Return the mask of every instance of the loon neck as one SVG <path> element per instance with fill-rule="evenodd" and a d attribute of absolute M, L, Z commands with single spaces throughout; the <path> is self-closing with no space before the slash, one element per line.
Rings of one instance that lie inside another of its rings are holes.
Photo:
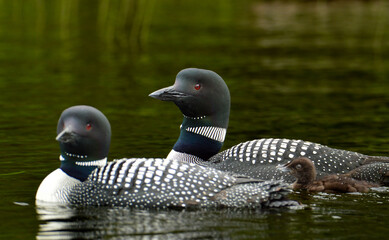
<path fill-rule="evenodd" d="M 198 160 L 207 160 L 211 157 L 219 152 L 224 142 L 225 137 L 228 124 L 228 122 L 223 124 L 215 124 L 211 117 L 204 116 L 200 117 L 192 118 L 194 117 L 188 117 L 184 115 L 183 123 L 182 123 L 181 127 L 180 135 L 178 139 L 173 148 L 174 151 L 180 153 L 189 154 L 198 158 Z"/>
<path fill-rule="evenodd" d="M 94 160 L 86 158 L 80 158 L 79 155 L 75 155 L 71 157 L 67 154 L 65 157 L 61 154 L 59 158 L 61 162 L 61 164 L 60 169 L 70 176 L 75 178 L 81 181 L 85 181 L 91 173 L 91 172 L 97 168 L 97 167 L 106 165 L 107 161 L 107 158 L 100 159 L 98 160 Z"/>

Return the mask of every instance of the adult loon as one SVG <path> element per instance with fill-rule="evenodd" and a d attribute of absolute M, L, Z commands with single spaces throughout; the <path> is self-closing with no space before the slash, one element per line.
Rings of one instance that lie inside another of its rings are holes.
<path fill-rule="evenodd" d="M 178 73 L 174 85 L 156 91 L 150 94 L 151 97 L 166 101 L 173 101 L 179 108 L 183 114 L 183 121 L 180 127 L 180 136 L 167 157 L 169 159 L 179 159 L 186 162 L 196 163 L 202 165 L 205 161 L 219 152 L 223 144 L 228 126 L 230 110 L 230 97 L 229 90 L 223 79 L 219 75 L 212 71 L 199 69 L 185 69 Z"/>
<path fill-rule="evenodd" d="M 296 179 L 292 186 L 294 190 L 305 190 L 309 192 L 345 193 L 348 192 L 361 192 L 365 193 L 370 191 L 368 190 L 373 187 L 379 187 L 379 185 L 377 184 L 365 181 L 360 181 L 352 178 L 350 173 L 344 174 L 334 174 L 328 175 L 320 179 L 316 180 L 316 172 L 315 167 L 311 160 L 307 158 L 303 157 L 299 157 L 284 165 L 284 166 L 280 168 L 286 171 L 290 171 L 291 173 Z M 359 169 L 357 167 L 354 171 Z"/>
<path fill-rule="evenodd" d="M 218 153 L 222 146 L 227 129 L 230 109 L 230 94 L 227 86 L 222 78 L 213 71 L 193 68 L 189 68 L 180 71 L 177 75 L 174 85 L 153 92 L 149 96 L 161 100 L 174 102 L 184 115 L 179 138 L 167 158 L 173 158 L 188 162 L 194 162 L 221 170 L 267 180 L 274 179 L 282 179 L 291 183 L 295 178 L 288 173 L 278 170 L 277 165 L 284 164 L 298 157 L 308 157 L 314 162 L 319 176 L 334 173 L 344 173 L 370 162 L 385 162 L 378 165 L 369 165 L 365 167 L 365 174 L 360 174 L 361 178 L 367 177 L 368 173 L 374 171 L 381 166 L 386 166 L 389 158 L 385 157 L 373 157 L 355 152 L 331 148 L 320 144 L 300 140 L 278 139 L 269 138 L 252 140 L 238 144 L 222 152 Z"/>
<path fill-rule="evenodd" d="M 36 196 L 36 204 L 49 203 L 59 203 L 86 206 L 125 206 L 139 208 L 189 208 L 212 207 L 258 208 L 291 206 L 298 205 L 295 201 L 286 199 L 289 190 L 284 183 L 273 181 L 264 182 L 259 180 L 235 177 L 230 174 L 214 169 L 206 169 L 197 165 L 174 160 L 136 158 L 132 159 L 122 159 L 107 163 L 107 157 L 109 149 L 111 133 L 109 121 L 99 110 L 89 106 L 74 106 L 64 110 L 58 122 L 56 140 L 59 141 L 61 152 L 60 158 L 61 166 L 45 178 L 39 187 Z"/>

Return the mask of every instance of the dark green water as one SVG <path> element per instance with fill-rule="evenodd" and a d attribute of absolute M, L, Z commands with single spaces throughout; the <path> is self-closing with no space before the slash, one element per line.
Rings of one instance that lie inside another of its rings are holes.
<path fill-rule="evenodd" d="M 43 1 L 0 0 L 0 239 L 155 239 L 385 239 L 389 233 L 389 192 L 385 189 L 366 194 L 325 195 L 321 194 L 311 195 L 295 193 L 291 197 L 307 205 L 306 210 L 287 210 L 256 212 L 232 211 L 168 212 L 139 211 L 124 209 L 86 209 L 58 208 L 36 209 L 34 199 L 36 190 L 43 178 L 59 166 L 59 152 L 55 137 L 57 120 L 62 110 L 72 105 L 85 104 L 95 106 L 105 113 L 112 125 L 113 135 L 110 159 L 126 157 L 162 157 L 167 155 L 178 136 L 182 116 L 174 105 L 151 99 L 147 95 L 155 90 L 172 84 L 178 71 L 187 67 L 196 67 L 214 70 L 222 76 L 229 86 L 232 98 L 230 125 L 224 148 L 248 140 L 265 137 L 281 137 L 306 140 L 373 155 L 388 155 L 389 109 L 389 4 L 385 1 L 244 1 L 222 0 L 217 1 L 179 0 L 110 1 L 72 0 Z"/>

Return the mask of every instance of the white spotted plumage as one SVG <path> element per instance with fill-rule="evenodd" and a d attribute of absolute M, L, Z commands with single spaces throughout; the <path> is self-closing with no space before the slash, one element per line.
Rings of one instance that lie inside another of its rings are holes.
<path fill-rule="evenodd" d="M 263 182 L 253 181 L 238 185 L 237 179 L 230 174 L 213 169 L 201 167 L 195 164 L 189 164 L 174 160 L 160 159 L 121 159 L 110 163 L 105 167 L 96 169 L 84 183 L 75 186 L 70 192 L 67 200 L 72 204 L 89 205 L 128 206 L 141 208 L 198 207 L 253 207 L 258 208 L 269 206 L 276 203 L 281 206 L 288 205 L 296 205 L 294 201 L 285 200 L 283 196 L 289 192 L 284 184 L 277 182 Z M 274 194 L 281 198 L 270 197 Z M 119 177 L 124 173 L 127 177 Z M 106 174 L 110 177 L 100 177 Z M 130 173 L 135 175 L 129 178 Z"/>
<path fill-rule="evenodd" d="M 295 158 L 304 156 L 310 158 L 316 166 L 318 174 L 340 173 L 344 173 L 361 165 L 367 157 L 366 155 L 348 151 L 330 148 L 326 146 L 306 141 L 282 139 L 275 139 L 269 138 L 267 139 L 260 139 L 241 143 L 230 148 L 212 157 L 207 164 L 217 169 L 223 170 L 258 178 L 265 179 L 283 179 L 292 182 L 294 179 L 289 174 L 276 169 L 277 165 L 286 163 Z"/>
<path fill-rule="evenodd" d="M 177 160 L 188 163 L 192 163 L 202 166 L 208 164 L 204 160 L 196 156 L 190 154 L 178 152 L 174 150 L 171 150 L 167 157 L 167 159 L 172 160 Z"/>

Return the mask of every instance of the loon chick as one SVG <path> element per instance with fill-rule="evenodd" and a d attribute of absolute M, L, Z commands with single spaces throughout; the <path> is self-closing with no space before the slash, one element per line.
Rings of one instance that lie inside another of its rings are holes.
<path fill-rule="evenodd" d="M 109 121 L 99 110 L 88 106 L 75 106 L 65 110 L 62 114 L 58 123 L 56 140 L 60 141 L 61 157 L 61 166 L 45 178 L 39 187 L 36 196 L 37 205 L 44 202 L 55 203 L 72 204 L 82 206 L 125 206 L 139 208 L 158 208 L 217 207 L 256 208 L 294 206 L 299 204 L 294 201 L 289 200 L 285 197 L 289 193 L 288 186 L 284 183 L 273 181 L 264 182 L 260 180 L 235 177 L 227 173 L 214 169 L 207 169 L 194 164 L 189 164 L 175 160 L 155 159 L 122 159 L 106 163 L 109 148 L 111 132 Z"/>
<path fill-rule="evenodd" d="M 382 162 L 382 165 L 389 166 L 389 157 L 373 157 L 354 152 L 332 148 L 319 144 L 300 140 L 278 139 L 269 138 L 252 140 L 238 144 L 222 152 L 218 153 L 223 144 L 228 124 L 230 108 L 230 94 L 227 86 L 222 78 L 216 72 L 200 69 L 190 68 L 179 71 L 173 86 L 158 90 L 150 94 L 151 97 L 166 101 L 171 101 L 175 103 L 184 115 L 180 136 L 168 156 L 169 159 L 177 159 L 188 162 L 194 162 L 204 166 L 211 166 L 217 169 L 251 177 L 268 180 L 273 179 L 282 179 L 288 182 L 293 182 L 294 178 L 288 174 L 277 169 L 277 165 L 286 163 L 297 157 L 308 157 L 315 163 L 319 176 L 337 173 L 345 173 L 370 162 Z"/>
<path fill-rule="evenodd" d="M 374 187 L 378 187 L 378 184 L 371 183 L 364 181 L 359 181 L 350 177 L 350 176 L 345 174 L 341 175 L 329 175 L 324 177 L 319 180 L 316 180 L 316 171 L 315 167 L 313 163 L 310 159 L 304 157 L 300 157 L 295 159 L 288 163 L 284 165 L 284 168 L 292 174 L 296 179 L 292 186 L 295 191 L 301 189 L 306 190 L 309 192 L 327 192 L 334 193 L 341 192 L 339 193 L 354 192 L 361 192 L 365 193 L 369 191 L 369 188 Z"/>

